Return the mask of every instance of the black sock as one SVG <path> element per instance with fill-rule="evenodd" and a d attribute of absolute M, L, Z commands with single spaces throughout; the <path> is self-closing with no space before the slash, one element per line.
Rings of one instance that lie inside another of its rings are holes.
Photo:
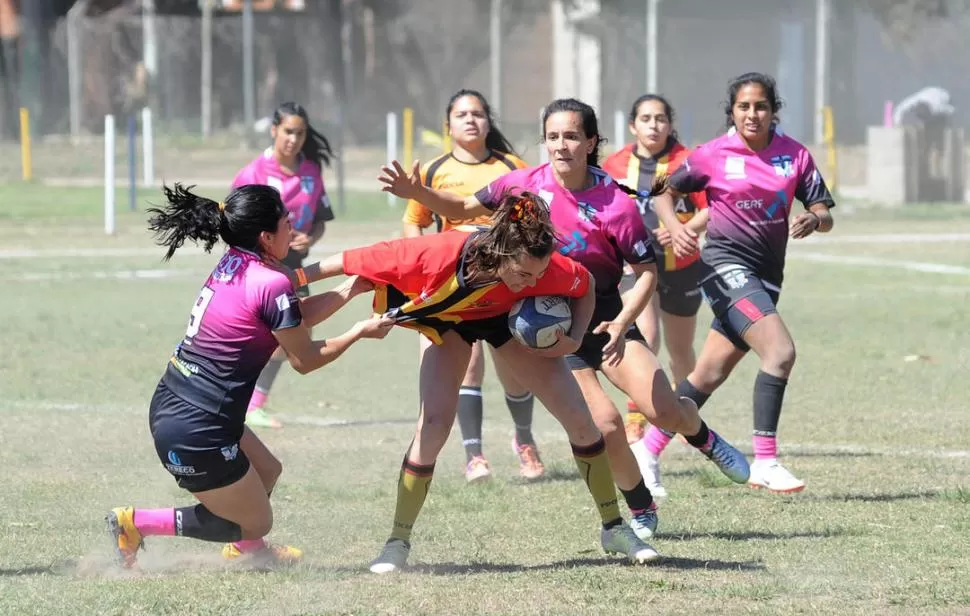
<path fill-rule="evenodd" d="M 631 512 L 636 512 L 649 509 L 653 502 L 652 494 L 646 486 L 642 477 L 638 484 L 632 489 L 628 491 L 621 489 L 620 490 Z"/>
<path fill-rule="evenodd" d="M 516 441 L 518 445 L 529 444 L 535 444 L 532 432 L 532 425 L 534 401 L 533 393 L 529 392 L 520 397 L 512 396 L 507 393 L 505 395 L 506 403 L 512 417 L 515 427 Z"/>
<path fill-rule="evenodd" d="M 604 522 L 602 525 L 604 529 L 608 530 L 620 525 L 623 523 L 622 517 L 614 519 L 608 522 Z"/>
<path fill-rule="evenodd" d="M 702 392 L 695 387 L 688 379 L 684 379 L 677 387 L 675 392 L 678 397 L 686 397 L 691 399 L 697 406 L 699 410 L 700 410 L 709 398 L 711 394 Z"/>
<path fill-rule="evenodd" d="M 272 386 L 275 381 L 284 362 L 282 359 L 270 359 L 259 375 L 255 387 L 265 393 L 267 393 L 271 390 Z"/>
<path fill-rule="evenodd" d="M 787 380 L 759 371 L 755 381 L 753 399 L 754 430 L 757 435 L 773 436 L 777 431 Z"/>
<path fill-rule="evenodd" d="M 474 456 L 482 456 L 482 438 L 483 404 L 482 392 L 480 387 L 462 386 L 460 389 L 457 410 L 457 416 L 462 437 L 462 441 L 466 455 L 466 460 L 470 461 Z"/>
<path fill-rule="evenodd" d="M 224 543 L 239 541 L 243 536 L 239 525 L 235 523 L 217 516 L 200 504 L 192 507 L 175 508 L 175 517 L 176 535 L 207 541 Z"/>
<path fill-rule="evenodd" d="M 694 435 L 684 435 L 686 441 L 695 448 L 702 448 L 706 446 L 710 437 L 710 431 L 706 423 L 702 419 L 699 431 Z"/>

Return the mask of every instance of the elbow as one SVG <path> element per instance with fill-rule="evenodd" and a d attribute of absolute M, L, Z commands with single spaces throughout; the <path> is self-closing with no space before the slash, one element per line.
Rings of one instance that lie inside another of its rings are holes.
<path fill-rule="evenodd" d="M 313 367 L 309 365 L 305 362 L 298 358 L 294 356 L 289 356 L 289 362 L 291 366 L 295 371 L 301 375 L 305 375 L 312 371 Z"/>

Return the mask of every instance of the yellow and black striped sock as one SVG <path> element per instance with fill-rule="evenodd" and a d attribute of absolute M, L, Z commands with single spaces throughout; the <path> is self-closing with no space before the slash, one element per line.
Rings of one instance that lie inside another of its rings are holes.
<path fill-rule="evenodd" d="M 398 483 L 397 500 L 391 537 L 409 541 L 413 526 L 422 508 L 428 492 L 433 475 L 435 465 L 420 465 L 410 462 L 406 457 L 402 465 Z"/>
<path fill-rule="evenodd" d="M 609 528 L 616 525 L 622 521 L 618 503 L 614 481 L 605 449 L 605 440 L 601 437 L 591 445 L 581 446 L 570 443 L 574 457 L 581 476 L 584 480 L 598 508 L 604 527 Z"/>

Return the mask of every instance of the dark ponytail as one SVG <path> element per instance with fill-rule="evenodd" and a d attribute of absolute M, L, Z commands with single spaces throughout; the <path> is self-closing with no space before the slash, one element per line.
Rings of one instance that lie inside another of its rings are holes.
<path fill-rule="evenodd" d="M 228 245 L 259 253 L 259 235 L 264 231 L 273 233 L 277 231 L 280 219 L 288 213 L 277 190 L 266 185 L 244 185 L 233 190 L 222 203 L 191 193 L 193 186 L 185 187 L 177 182 L 173 188 L 162 186 L 167 204 L 158 208 L 150 208 L 149 228 L 154 234 L 158 245 L 168 247 L 163 260 L 169 260 L 187 239 L 203 244 L 204 251 L 209 252 L 220 238 Z"/>
<path fill-rule="evenodd" d="M 446 107 L 446 112 L 445 117 L 450 127 L 450 114 L 456 102 L 462 97 L 469 96 L 476 98 L 482 106 L 489 124 L 489 130 L 485 139 L 485 145 L 488 150 L 501 153 L 517 155 L 512 145 L 499 129 L 495 121 L 492 110 L 487 100 L 481 93 L 476 90 L 470 89 L 461 89 L 451 96 Z"/>
<path fill-rule="evenodd" d="M 329 142 L 323 134 L 315 130 L 311 125 L 305 108 L 294 102 L 284 102 L 274 111 L 273 120 L 273 126 L 279 126 L 285 116 L 299 116 L 306 124 L 307 135 L 300 153 L 307 159 L 316 162 L 322 167 L 329 166 L 332 159 L 335 155 Z"/>

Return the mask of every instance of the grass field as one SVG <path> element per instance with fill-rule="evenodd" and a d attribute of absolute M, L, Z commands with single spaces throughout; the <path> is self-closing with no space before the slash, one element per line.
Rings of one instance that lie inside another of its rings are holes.
<path fill-rule="evenodd" d="M 549 473 L 533 485 L 520 482 L 509 443 L 513 429 L 492 374 L 486 386 L 486 449 L 497 479 L 486 486 L 463 486 L 461 440 L 453 437 L 443 452 L 429 499 L 415 531 L 410 572 L 382 578 L 365 572 L 389 531 L 398 465 L 412 433 L 417 404 L 415 335 L 401 329 L 382 342 L 364 341 L 332 366 L 305 377 L 284 369 L 270 403 L 287 427 L 260 434 L 284 462 L 285 472 L 274 494 L 276 523 L 272 538 L 305 549 L 304 564 L 270 573 L 223 565 L 216 545 L 169 538 L 150 539 L 138 574 L 115 570 L 101 518 L 111 506 L 190 504 L 156 459 L 145 421 L 150 394 L 184 326 L 190 301 L 217 257 L 190 250 L 164 265 L 143 228 L 144 213 L 121 212 L 116 237 L 101 234 L 100 190 L 0 185 L 0 277 L 4 288 L 0 311 L 0 465 L 4 470 L 0 515 L 0 614 L 627 614 L 631 613 L 820 614 L 970 614 L 970 422 L 965 393 L 970 364 L 970 241 L 931 235 L 970 231 L 970 207 L 838 210 L 833 241 L 793 245 L 781 309 L 800 349 L 780 428 L 784 461 L 809 484 L 804 493 L 789 497 L 764 494 L 726 483 L 705 460 L 676 444 L 663 457 L 667 490 L 656 547 L 666 558 L 658 567 L 632 567 L 601 555 L 596 514 L 578 477 L 562 430 L 538 407 L 535 428 Z M 711 424 L 750 453 L 751 386 L 758 364 L 749 357 L 704 410 Z M 388 208 L 381 195 L 354 194 L 352 209 L 328 230 L 323 249 L 367 243 L 396 233 L 399 210 Z M 369 311 L 366 300 L 358 300 L 315 331 L 319 337 L 337 332 Z M 948 266 L 942 273 L 904 269 L 913 262 Z M 922 239 L 872 238 L 873 234 L 932 234 Z"/>

